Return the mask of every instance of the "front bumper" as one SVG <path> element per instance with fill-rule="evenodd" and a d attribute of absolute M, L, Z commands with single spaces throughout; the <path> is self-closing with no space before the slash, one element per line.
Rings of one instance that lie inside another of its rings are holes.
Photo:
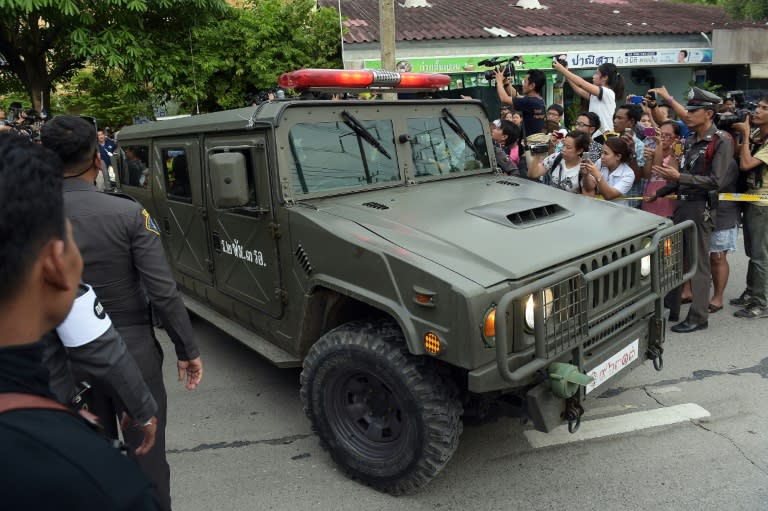
<path fill-rule="evenodd" d="M 693 276 L 696 265 L 696 250 L 689 251 L 692 255 L 688 273 L 683 274 L 683 231 L 688 230 L 687 242 L 696 247 L 696 232 L 694 222 L 688 221 L 656 231 L 648 246 L 587 273 L 577 266 L 570 266 L 505 294 L 497 304 L 496 318 L 506 318 L 496 322 L 495 362 L 468 372 L 468 390 L 476 393 L 515 389 L 528 386 L 542 379 L 537 373 L 553 362 L 565 362 L 578 366 L 583 373 L 600 363 L 600 359 L 636 339 L 640 339 L 638 363 L 648 359 L 648 346 L 660 347 L 664 340 L 663 297 L 669 291 Z M 621 274 L 626 275 L 626 268 L 639 263 L 645 256 L 651 256 L 650 292 L 641 297 L 635 294 L 623 301 L 614 297 L 610 311 L 601 310 L 598 305 L 600 293 L 610 294 Z M 534 343 L 531 348 L 515 353 L 510 353 L 512 344 L 509 319 L 519 315 L 519 303 L 530 295 L 534 298 Z"/>

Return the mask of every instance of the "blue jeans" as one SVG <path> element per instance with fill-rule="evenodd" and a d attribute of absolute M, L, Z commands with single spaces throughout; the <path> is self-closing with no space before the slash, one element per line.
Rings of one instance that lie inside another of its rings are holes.
<path fill-rule="evenodd" d="M 744 241 L 746 254 L 749 258 L 746 283 L 747 287 L 746 292 L 758 304 L 764 308 L 768 303 L 768 206 L 760 206 L 747 203 L 744 216 Z"/>

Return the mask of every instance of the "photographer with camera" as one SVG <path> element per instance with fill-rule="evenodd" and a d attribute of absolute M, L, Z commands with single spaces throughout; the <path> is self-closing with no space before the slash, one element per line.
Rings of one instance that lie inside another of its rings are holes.
<path fill-rule="evenodd" d="M 708 327 L 709 301 L 709 288 L 711 275 L 710 256 L 710 242 L 717 215 L 718 193 L 725 183 L 728 168 L 733 160 L 733 147 L 731 137 L 716 128 L 713 122 L 714 114 L 722 100 L 715 94 L 693 87 L 688 96 L 686 123 L 691 131 L 685 143 L 684 151 L 679 170 L 672 165 L 653 165 L 652 172 L 670 183 L 645 200 L 652 201 L 659 197 L 663 197 L 673 192 L 677 192 L 677 202 L 673 217 L 675 223 L 691 220 L 696 224 L 697 236 L 697 246 L 691 246 L 686 236 L 685 251 L 686 259 L 690 260 L 688 250 L 696 250 L 698 254 L 696 272 L 691 281 L 691 306 L 684 321 L 672 327 L 672 331 L 680 333 L 691 333 Z M 681 287 L 674 290 L 671 301 L 674 305 L 680 299 Z"/>
<path fill-rule="evenodd" d="M 610 63 L 604 63 L 598 66 L 592 78 L 592 83 L 587 82 L 586 80 L 567 69 L 567 62 L 563 56 L 553 58 L 552 67 L 566 78 L 576 94 L 589 100 L 589 110 L 598 114 L 604 131 L 613 131 L 613 116 L 616 106 L 616 97 L 624 98 L 624 82 L 615 65 Z"/>
<path fill-rule="evenodd" d="M 757 318 L 768 317 L 768 204 L 761 202 L 751 202 L 745 204 L 743 220 L 745 251 L 749 259 L 745 291 L 737 298 L 730 301 L 731 305 L 743 307 L 733 315 L 740 318 Z M 755 194 L 768 194 L 768 185 L 764 182 L 767 176 L 766 167 L 768 163 L 768 95 L 760 98 L 755 111 L 742 122 L 733 124 L 732 128 L 741 132 L 743 141 L 738 150 L 740 171 L 747 174 L 747 192 Z M 750 133 L 751 125 L 756 128 Z"/>
<path fill-rule="evenodd" d="M 495 73 L 496 88 L 500 100 L 503 104 L 512 105 L 514 109 L 521 112 L 523 116 L 523 134 L 524 138 L 534 134 L 541 133 L 544 127 L 546 105 L 541 95 L 546 84 L 546 75 L 540 70 L 528 70 L 522 84 L 522 95 L 518 94 L 517 90 L 513 87 L 510 81 L 511 76 L 506 73 L 508 68 L 500 69 L 496 68 Z"/>
<path fill-rule="evenodd" d="M 555 154 L 551 154 L 541 161 L 544 154 L 537 154 L 534 160 L 536 165 L 529 170 L 528 178 L 537 179 L 550 186 L 574 193 L 581 193 L 581 183 L 580 172 L 583 158 L 588 158 L 588 152 L 590 141 L 589 137 L 585 132 L 573 130 L 565 136 L 561 151 Z"/>
<path fill-rule="evenodd" d="M 649 89 L 645 95 L 646 104 L 650 109 L 654 121 L 659 127 L 665 120 L 673 120 L 679 125 L 681 132 L 681 136 L 684 138 L 688 136 L 688 128 L 684 121 L 687 115 L 685 107 L 676 101 L 673 96 L 669 93 L 665 86 Z M 674 119 L 670 114 L 670 108 L 674 113 L 678 120 Z M 665 104 L 660 104 L 662 100 Z"/>

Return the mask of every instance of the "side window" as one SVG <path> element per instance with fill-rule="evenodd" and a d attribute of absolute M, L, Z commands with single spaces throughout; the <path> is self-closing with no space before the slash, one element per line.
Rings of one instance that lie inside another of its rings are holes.
<path fill-rule="evenodd" d="M 358 133 L 343 122 L 300 123 L 291 128 L 289 134 L 289 142 L 292 158 L 291 167 L 293 190 L 297 194 L 333 191 L 369 186 L 373 187 L 401 180 L 394 141 L 394 135 L 391 121 L 360 120 L 361 129 Z"/>
<path fill-rule="evenodd" d="M 182 148 L 177 149 L 162 149 L 164 175 L 166 188 L 166 194 L 168 199 L 176 201 L 191 203 L 192 201 L 189 172 L 187 160 L 187 152 Z"/>
<path fill-rule="evenodd" d="M 127 145 L 122 147 L 120 179 L 123 185 L 150 189 L 151 185 L 150 172 L 148 164 L 149 147 L 146 145 Z"/>

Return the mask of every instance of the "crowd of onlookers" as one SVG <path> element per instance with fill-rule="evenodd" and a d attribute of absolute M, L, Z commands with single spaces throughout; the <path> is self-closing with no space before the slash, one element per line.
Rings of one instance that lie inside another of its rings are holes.
<path fill-rule="evenodd" d="M 554 103 L 546 108 L 541 94 L 545 83 L 542 71 L 529 70 L 519 91 L 509 84 L 509 78 L 497 72 L 496 87 L 502 105 L 500 116 L 490 126 L 497 156 L 505 160 L 501 170 L 567 191 L 608 200 L 627 207 L 637 208 L 672 219 L 676 223 L 693 220 L 698 234 L 697 261 L 695 277 L 665 298 L 673 322 L 679 321 L 680 303 L 692 303 L 686 319 L 671 328 L 684 334 L 708 327 L 708 315 L 722 310 L 729 273 L 727 254 L 736 250 L 739 225 L 743 225 L 745 250 L 749 260 L 746 289 L 742 295 L 729 302 L 739 308 L 734 315 L 741 318 L 768 317 L 768 217 L 768 189 L 763 183 L 768 157 L 768 98 L 761 98 L 748 115 L 734 116 L 737 106 L 733 98 L 720 99 L 716 94 L 693 87 L 684 102 L 677 101 L 664 86 L 649 89 L 644 96 L 626 96 L 624 104 L 616 104 L 617 98 L 624 98 L 623 80 L 613 64 L 604 64 L 597 68 L 590 82 L 572 72 L 556 60 L 552 65 L 588 105 L 576 118 L 570 130 L 563 128 L 563 107 Z M 749 193 L 751 197 L 739 197 L 737 193 Z M 710 281 L 715 289 L 710 295 Z"/>

